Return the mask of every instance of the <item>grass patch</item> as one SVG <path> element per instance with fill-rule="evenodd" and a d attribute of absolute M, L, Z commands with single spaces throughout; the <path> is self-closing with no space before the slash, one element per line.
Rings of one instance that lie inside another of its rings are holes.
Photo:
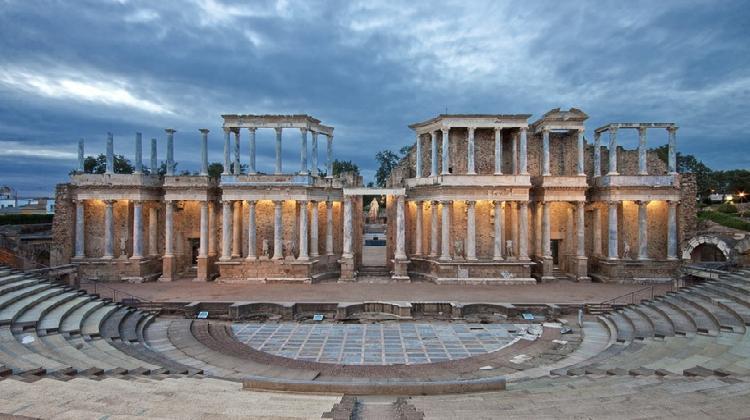
<path fill-rule="evenodd" d="M 697 215 L 699 219 L 706 220 L 710 220 L 726 227 L 747 231 L 750 231 L 750 222 L 747 222 L 729 214 L 717 212 L 715 211 L 706 210 L 702 211 L 699 211 Z"/>
<path fill-rule="evenodd" d="M 52 223 L 54 214 L 7 214 L 5 215 L 0 215 L 0 225 L 20 225 L 29 224 Z"/>

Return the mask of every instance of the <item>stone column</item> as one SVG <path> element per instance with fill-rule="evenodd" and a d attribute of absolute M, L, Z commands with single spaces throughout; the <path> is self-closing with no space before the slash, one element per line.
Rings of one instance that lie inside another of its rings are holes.
<path fill-rule="evenodd" d="M 439 259 L 442 261 L 451 261 L 450 240 L 450 227 L 451 223 L 450 218 L 450 211 L 451 201 L 442 201 L 442 212 L 441 235 L 441 254 Z"/>
<path fill-rule="evenodd" d="M 582 129 L 578 131 L 577 144 L 578 149 L 577 152 L 577 176 L 585 176 L 584 167 L 584 130 Z"/>
<path fill-rule="evenodd" d="M 76 210 L 75 247 L 75 254 L 74 258 L 85 258 L 85 220 L 84 201 L 79 199 L 75 200 Z"/>
<path fill-rule="evenodd" d="M 174 257 L 173 234 L 173 223 L 174 201 L 166 201 L 165 204 L 165 257 Z"/>
<path fill-rule="evenodd" d="M 430 132 L 431 140 L 431 168 L 430 177 L 434 177 L 438 175 L 438 161 L 437 138 L 437 132 L 435 131 Z"/>
<path fill-rule="evenodd" d="M 308 220 L 307 201 L 300 201 L 299 226 L 299 252 L 297 260 L 300 261 L 309 261 L 308 246 Z"/>
<path fill-rule="evenodd" d="M 104 224 L 105 230 L 104 236 L 105 242 L 104 250 L 103 259 L 114 259 L 114 229 L 113 210 L 114 200 L 105 200 L 105 220 Z"/>
<path fill-rule="evenodd" d="M 576 221 L 577 251 L 576 253 L 578 257 L 585 257 L 585 236 L 584 238 L 585 230 L 585 201 L 577 201 L 576 204 Z"/>
<path fill-rule="evenodd" d="M 513 253 L 512 258 L 517 260 L 518 256 L 519 230 L 518 217 L 518 203 L 512 200 L 509 204 L 511 223 L 511 237 L 513 248 Z"/>
<path fill-rule="evenodd" d="M 282 133 L 283 129 L 280 127 L 276 127 L 275 130 L 276 134 L 275 153 L 275 174 L 282 174 Z"/>
<path fill-rule="evenodd" d="M 494 153 L 494 175 L 502 175 L 502 157 L 503 153 L 502 134 L 502 129 L 497 126 L 494 130 L 494 138 L 495 142 Z"/>
<path fill-rule="evenodd" d="M 222 200 L 222 251 L 220 259 L 222 261 L 227 261 L 231 260 L 231 252 L 232 238 L 231 234 L 232 226 L 232 202 L 228 200 Z"/>
<path fill-rule="evenodd" d="M 534 255 L 538 258 L 543 257 L 542 244 L 542 202 L 535 202 L 534 207 L 534 221 L 535 225 L 534 234 L 534 250 L 535 248 Z"/>
<path fill-rule="evenodd" d="M 200 176 L 208 176 L 208 136 L 209 130 L 204 128 L 199 130 L 201 134 L 201 167 Z"/>
<path fill-rule="evenodd" d="M 249 143 L 249 163 L 248 174 L 257 174 L 256 163 L 256 127 L 248 127 Z"/>
<path fill-rule="evenodd" d="M 249 219 L 248 220 L 248 252 L 245 260 L 254 261 L 257 257 L 256 252 L 257 246 L 256 219 L 256 201 L 252 200 L 248 200 Z"/>
<path fill-rule="evenodd" d="M 142 133 L 136 131 L 135 142 L 135 158 L 134 173 L 139 174 L 143 173 L 142 152 Z"/>
<path fill-rule="evenodd" d="M 311 170 L 313 176 L 317 177 L 319 175 L 318 164 L 318 132 L 312 130 L 312 153 L 311 162 L 312 166 Z"/>
<path fill-rule="evenodd" d="M 648 260 L 648 222 L 647 209 L 648 201 L 636 201 L 638 208 L 638 260 Z"/>
<path fill-rule="evenodd" d="M 327 136 L 327 178 L 333 178 L 333 144 L 332 146 L 333 138 L 333 134 Z"/>
<path fill-rule="evenodd" d="M 85 172 L 84 163 L 85 159 L 84 152 L 84 140 L 85 139 L 81 138 L 78 143 L 78 167 L 77 172 L 79 173 L 83 173 Z"/>
<path fill-rule="evenodd" d="M 232 171 L 234 175 L 241 175 L 240 152 L 240 129 L 238 126 L 234 132 L 235 139 L 234 146 L 234 166 Z"/>
<path fill-rule="evenodd" d="M 307 128 L 300 128 L 301 136 L 300 160 L 300 174 L 306 175 L 308 174 L 307 161 Z"/>
<path fill-rule="evenodd" d="M 334 255 L 333 232 L 333 201 L 327 201 L 326 204 L 326 255 Z"/>
<path fill-rule="evenodd" d="M 593 163 L 594 168 L 593 171 L 594 171 L 593 176 L 596 177 L 601 177 L 601 147 L 600 138 L 601 132 L 595 132 Z"/>
<path fill-rule="evenodd" d="M 282 239 L 283 241 L 282 220 L 282 209 L 283 201 L 277 199 L 274 203 L 274 247 L 272 259 L 275 260 L 279 260 L 283 259 L 283 246 Z M 280 130 L 277 130 L 277 133 L 280 133 Z"/>
<path fill-rule="evenodd" d="M 150 171 L 152 175 L 156 175 L 158 172 L 157 147 L 157 139 L 152 137 L 151 142 L 150 165 Z"/>
<path fill-rule="evenodd" d="M 419 200 L 416 201 L 415 220 L 415 245 L 414 256 L 421 256 L 422 254 L 423 225 L 423 201 Z"/>
<path fill-rule="evenodd" d="M 527 133 L 527 127 L 520 127 L 520 153 L 519 157 L 520 175 L 528 175 L 528 167 L 527 160 L 528 162 Z"/>
<path fill-rule="evenodd" d="M 430 243 L 430 248 L 429 257 L 434 257 L 438 256 L 438 201 L 431 201 L 431 220 Z"/>
<path fill-rule="evenodd" d="M 311 201 L 310 216 L 310 256 L 314 258 L 319 256 L 319 203 L 315 200 Z"/>
<path fill-rule="evenodd" d="M 349 259 L 353 258 L 353 251 L 352 247 L 353 239 L 353 233 L 352 206 L 351 197 L 345 196 L 343 201 L 344 209 L 344 216 L 343 239 L 343 249 L 342 258 L 346 258 Z"/>
<path fill-rule="evenodd" d="M 143 214 L 142 210 L 143 202 L 137 200 L 133 202 L 133 246 L 131 259 L 143 259 Z"/>
<path fill-rule="evenodd" d="M 167 159 L 166 167 L 167 165 L 166 171 L 166 175 L 170 176 L 174 175 L 175 164 L 174 159 L 174 133 L 177 131 L 173 129 L 164 129 L 167 134 L 167 152 L 166 161 Z"/>
<path fill-rule="evenodd" d="M 592 227 L 593 235 L 592 239 L 593 245 L 593 255 L 598 256 L 602 256 L 602 237 L 601 214 L 601 210 L 599 207 L 595 207 L 593 211 L 593 223 Z"/>
<path fill-rule="evenodd" d="M 157 209 L 154 205 L 149 208 L 149 255 L 154 256 L 158 255 L 158 226 Z"/>
<path fill-rule="evenodd" d="M 449 174 L 450 160 L 449 139 L 450 127 L 445 127 L 441 129 L 442 133 L 442 169 L 441 174 L 444 175 Z"/>
<path fill-rule="evenodd" d="M 476 214 L 475 216 L 476 210 L 475 211 L 476 201 L 470 200 L 466 202 L 467 206 L 467 221 L 466 244 L 466 260 L 477 260 L 476 251 Z"/>
<path fill-rule="evenodd" d="M 676 149 L 676 135 L 677 127 L 670 127 L 667 129 L 668 133 L 668 174 L 677 174 Z"/>
<path fill-rule="evenodd" d="M 208 257 L 214 257 L 217 255 L 216 246 L 216 238 L 217 234 L 216 227 L 216 212 L 217 214 L 215 203 L 212 201 L 208 201 L 208 222 L 209 228 L 208 245 Z"/>
<path fill-rule="evenodd" d="M 106 152 L 106 174 L 114 174 L 114 161 L 113 138 L 113 134 L 109 132 L 107 133 Z"/>
<path fill-rule="evenodd" d="M 416 136 L 416 177 L 421 179 L 422 175 L 422 150 L 420 136 L 418 133 Z"/>
<path fill-rule="evenodd" d="M 467 157 L 467 174 L 476 174 L 475 165 L 475 127 L 468 127 L 468 143 L 467 152 L 468 156 Z"/>
<path fill-rule="evenodd" d="M 518 256 L 520 260 L 529 260 L 528 249 L 528 202 L 524 201 L 519 203 L 519 214 L 518 218 L 519 222 L 519 233 Z"/>
<path fill-rule="evenodd" d="M 406 260 L 407 258 L 405 250 L 405 198 L 402 194 L 397 197 L 397 206 L 396 229 L 396 241 L 395 260 Z"/>
<path fill-rule="evenodd" d="M 648 175 L 647 164 L 647 152 L 646 145 L 647 127 L 638 127 L 639 141 L 638 151 L 639 171 L 639 175 Z"/>
<path fill-rule="evenodd" d="M 503 234 L 505 217 L 504 208 L 504 202 L 496 200 L 494 203 L 494 226 L 493 249 L 493 260 L 498 261 L 503 260 Z"/>
<path fill-rule="evenodd" d="M 512 133 L 511 138 L 511 142 L 512 150 L 511 148 L 512 162 L 511 169 L 513 175 L 518 175 L 518 137 L 517 133 Z"/>
<path fill-rule="evenodd" d="M 609 134 L 610 137 L 609 142 L 609 170 L 608 175 L 618 175 L 617 168 L 617 127 L 609 127 Z"/>
<path fill-rule="evenodd" d="M 543 176 L 551 176 L 550 165 L 550 150 L 549 129 L 543 128 L 543 161 Z"/>
<path fill-rule="evenodd" d="M 608 259 L 614 260 L 619 258 L 618 243 L 618 202 L 614 201 L 609 202 L 608 217 Z"/>
<path fill-rule="evenodd" d="M 232 258 L 236 258 L 241 257 L 241 237 L 242 215 L 241 208 L 242 210 L 242 203 L 239 201 L 232 201 L 232 214 L 233 218 L 232 229 L 232 250 L 231 254 Z"/>
<path fill-rule="evenodd" d="M 197 272 L 195 281 L 209 281 L 208 258 L 208 243 L 209 227 L 208 229 L 209 221 L 209 209 L 207 201 L 200 201 L 200 225 L 199 248 L 199 253 L 197 259 Z"/>
<path fill-rule="evenodd" d="M 551 202 L 542 202 L 542 253 L 544 258 L 552 258 L 550 236 L 550 210 Z"/>
<path fill-rule="evenodd" d="M 230 168 L 231 170 L 231 157 L 230 134 L 230 129 L 226 127 L 224 129 L 224 165 L 222 175 L 230 175 L 231 173 Z"/>
<path fill-rule="evenodd" d="M 668 206 L 667 229 L 668 233 L 667 244 L 667 259 L 672 260 L 677 260 L 677 201 L 668 201 Z"/>

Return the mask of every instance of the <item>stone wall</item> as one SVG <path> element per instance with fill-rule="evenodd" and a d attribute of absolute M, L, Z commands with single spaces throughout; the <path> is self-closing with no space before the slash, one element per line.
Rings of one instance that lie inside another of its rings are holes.
<path fill-rule="evenodd" d="M 680 189 L 681 197 L 680 204 L 678 208 L 678 240 L 681 244 L 689 240 L 697 234 L 697 186 L 695 174 L 689 173 L 679 174 L 680 178 Z"/>
<path fill-rule="evenodd" d="M 55 202 L 55 213 L 52 228 L 53 244 L 50 251 L 50 266 L 55 266 L 68 264 L 73 256 L 74 252 L 75 216 L 75 206 L 72 201 L 72 188 L 70 184 L 65 183 L 56 185 Z"/>

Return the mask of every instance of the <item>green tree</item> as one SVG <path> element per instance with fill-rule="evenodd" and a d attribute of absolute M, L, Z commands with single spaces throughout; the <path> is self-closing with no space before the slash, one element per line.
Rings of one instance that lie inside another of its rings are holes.
<path fill-rule="evenodd" d="M 358 165 L 354 164 L 351 160 L 346 161 L 335 159 L 332 166 L 333 176 L 337 176 L 345 172 L 353 172 L 359 176 L 360 172 Z"/>
<path fill-rule="evenodd" d="M 401 156 L 398 155 L 390 150 L 384 150 L 377 152 L 375 158 L 379 166 L 375 175 L 375 182 L 377 186 L 384 187 L 388 178 L 393 170 L 401 159 Z"/>
<path fill-rule="evenodd" d="M 693 173 L 696 177 L 697 191 L 699 195 L 706 195 L 713 189 L 717 189 L 715 185 L 715 173 L 709 167 L 692 155 L 686 155 L 677 152 L 677 171 L 680 173 Z M 668 163 L 668 144 L 655 148 L 649 150 L 655 153 L 663 162 Z"/>
<path fill-rule="evenodd" d="M 208 167 L 208 171 L 209 177 L 218 179 L 221 175 L 223 172 L 223 164 L 218 162 L 212 162 Z"/>
<path fill-rule="evenodd" d="M 96 157 L 88 156 L 84 159 L 84 173 L 104 174 L 106 171 L 106 157 L 103 153 Z M 114 165 L 114 173 L 125 174 L 132 174 L 134 171 L 134 167 L 129 160 L 122 155 L 114 155 L 113 161 Z"/>

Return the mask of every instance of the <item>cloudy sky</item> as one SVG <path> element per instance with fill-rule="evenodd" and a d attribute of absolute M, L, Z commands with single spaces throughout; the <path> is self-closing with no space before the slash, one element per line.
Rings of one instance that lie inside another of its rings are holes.
<path fill-rule="evenodd" d="M 373 178 L 375 152 L 388 147 L 396 150 L 414 139 L 407 125 L 445 112 L 458 113 L 531 113 L 533 120 L 553 107 L 579 107 L 589 114 L 587 137 L 592 138 L 593 128 L 608 122 L 635 121 L 677 122 L 679 150 L 694 154 L 715 169 L 750 168 L 750 4 L 744 1 L 546 2 L 413 1 L 268 1 L 180 0 L 58 1 L 0 0 L 0 183 L 14 186 L 24 195 L 49 194 L 76 164 L 77 139 L 85 137 L 87 154 L 103 153 L 106 131 L 115 133 L 115 151 L 132 158 L 134 132 L 159 139 L 160 158 L 164 157 L 164 127 L 176 128 L 178 170 L 198 168 L 199 127 L 210 128 L 210 160 L 222 160 L 221 113 L 307 113 L 336 128 L 335 151 L 337 158 L 355 160 L 368 181 Z M 273 130 L 258 130 L 260 170 L 273 167 Z M 299 133 L 288 133 L 284 145 L 286 167 L 298 167 Z M 620 134 L 624 147 L 635 147 L 636 133 Z M 666 133 L 649 135 L 651 146 L 666 143 Z"/>

